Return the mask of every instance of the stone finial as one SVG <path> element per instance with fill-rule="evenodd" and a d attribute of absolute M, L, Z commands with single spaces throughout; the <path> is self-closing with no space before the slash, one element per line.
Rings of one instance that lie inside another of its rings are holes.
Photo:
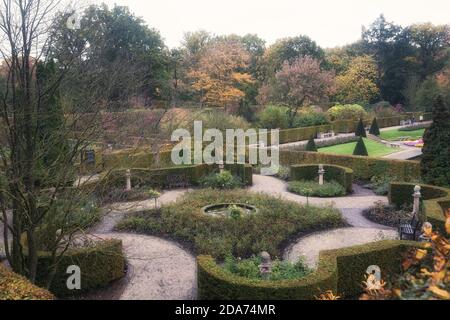
<path fill-rule="evenodd" d="M 265 251 L 264 251 L 262 252 L 261 252 L 260 256 L 262 260 L 260 265 L 259 266 L 260 273 L 263 279 L 268 279 L 271 273 L 271 258 L 269 253 Z"/>

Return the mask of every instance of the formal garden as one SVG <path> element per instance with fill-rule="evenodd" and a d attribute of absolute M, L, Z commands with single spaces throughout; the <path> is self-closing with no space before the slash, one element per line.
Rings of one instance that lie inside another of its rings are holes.
<path fill-rule="evenodd" d="M 40 56 L 30 54 L 37 41 L 30 29 L 30 43 L 21 44 L 30 50 L 14 50 L 20 39 L 10 33 L 10 47 L 0 60 L 0 95 L 3 106 L 0 116 L 0 300 L 92 299 L 97 300 L 221 300 L 450 299 L 448 266 L 450 222 L 450 74 L 448 65 L 449 27 L 420 24 L 396 28 L 382 16 L 364 30 L 358 43 L 336 49 L 323 49 L 307 36 L 284 38 L 269 46 L 255 34 L 219 36 L 200 31 L 187 33 L 181 47 L 169 49 L 158 31 L 149 27 L 125 7 L 91 5 L 82 11 L 83 25 L 73 25 L 73 11 L 58 12 L 44 29 L 48 42 Z M 409 50 L 392 50 L 392 57 L 383 57 L 378 34 L 399 29 L 385 45 Z M 437 41 L 431 53 L 420 46 L 424 34 Z M 49 15 L 41 7 L 21 8 L 38 18 Z M 402 78 L 381 71 L 395 64 Z M 17 3 L 4 2 L 0 7 L 17 13 Z M 7 19 L 0 19 L 0 31 L 8 36 Z M 18 26 L 27 24 L 25 17 L 17 17 Z M 239 132 L 228 140 L 229 129 Z M 96 30 L 116 30 L 100 35 Z M 266 170 L 276 162 L 274 173 Z M 220 140 L 220 148 L 211 144 Z"/>

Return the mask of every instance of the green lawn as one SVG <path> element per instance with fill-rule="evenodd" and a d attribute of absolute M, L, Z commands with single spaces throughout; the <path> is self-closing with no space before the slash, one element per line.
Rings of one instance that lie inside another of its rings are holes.
<path fill-rule="evenodd" d="M 368 152 L 369 156 L 376 157 L 380 157 L 392 153 L 399 151 L 399 149 L 392 148 L 384 145 L 385 144 L 380 143 L 364 138 L 364 142 Z M 330 153 L 344 155 L 352 155 L 357 142 L 351 142 L 343 144 L 320 148 L 317 151 L 325 153 Z"/>
<path fill-rule="evenodd" d="M 391 141 L 396 140 L 400 137 L 408 137 L 413 140 L 414 140 L 418 139 L 423 136 L 425 129 L 421 129 L 410 131 L 401 131 L 397 129 L 391 129 L 393 130 L 390 130 L 382 131 L 379 137 L 385 140 L 389 140 Z"/>

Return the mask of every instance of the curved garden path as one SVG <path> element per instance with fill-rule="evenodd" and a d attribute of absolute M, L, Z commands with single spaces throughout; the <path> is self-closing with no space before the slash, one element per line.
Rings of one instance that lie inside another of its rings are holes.
<path fill-rule="evenodd" d="M 335 249 L 372 242 L 384 239 L 392 239 L 397 238 L 397 231 L 392 228 L 372 222 L 365 218 L 362 214 L 363 210 L 373 205 L 375 201 L 380 201 L 384 203 L 388 202 L 386 197 L 376 195 L 369 190 L 353 184 L 353 194 L 345 197 L 327 198 L 319 198 L 309 197 L 309 204 L 320 206 L 332 205 L 336 208 L 340 210 L 344 218 L 350 227 L 323 231 L 311 234 L 295 241 L 284 251 L 284 259 L 294 262 L 298 261 L 300 256 L 304 256 L 307 264 L 312 268 L 316 267 L 318 256 L 320 251 L 328 249 Z M 253 179 L 254 185 L 248 189 L 254 192 L 261 192 L 276 196 L 303 204 L 307 202 L 307 198 L 287 191 L 287 183 L 279 179 L 269 176 L 253 175 Z"/>
<path fill-rule="evenodd" d="M 107 296 L 125 300 L 151 300 L 155 299 L 162 300 L 187 300 L 196 299 L 197 294 L 196 261 L 194 256 L 175 242 L 153 236 L 117 232 L 113 231 L 115 224 L 130 213 L 154 208 L 154 199 L 136 202 L 111 204 L 103 208 L 104 214 L 102 220 L 91 232 L 97 237 L 103 239 L 113 238 L 122 240 L 123 248 L 127 261 L 128 270 L 125 281 L 121 284 L 112 286 L 115 293 L 108 292 Z M 175 201 L 188 189 L 165 191 L 158 200 L 159 204 L 165 204 Z M 100 293 L 97 297 L 104 295 Z"/>
<path fill-rule="evenodd" d="M 105 206 L 103 219 L 92 231 L 97 237 L 121 239 L 128 262 L 129 270 L 124 284 L 113 289 L 119 292 L 114 297 L 121 299 L 195 299 L 197 290 L 196 267 L 195 257 L 176 243 L 172 241 L 152 236 L 117 232 L 113 230 L 116 223 L 130 213 L 154 208 L 154 199 L 127 203 L 117 203 Z M 349 196 L 334 198 L 319 198 L 309 197 L 310 205 L 325 206 L 331 205 L 339 209 L 350 227 L 324 231 L 311 234 L 296 241 L 287 248 L 284 254 L 284 258 L 291 261 L 297 261 L 300 256 L 304 256 L 309 266 L 314 267 L 317 261 L 318 254 L 321 250 L 345 247 L 371 242 L 387 238 L 394 238 L 398 235 L 394 229 L 371 222 L 362 216 L 362 211 L 371 206 L 376 201 L 388 202 L 386 197 L 375 195 L 370 191 L 354 184 L 354 193 Z M 287 191 L 287 183 L 279 179 L 269 176 L 253 175 L 253 185 L 246 190 L 253 192 L 260 192 L 302 204 L 306 204 L 306 197 L 300 196 Z M 165 204 L 175 201 L 190 189 L 178 189 L 164 192 L 158 199 L 159 204 Z"/>

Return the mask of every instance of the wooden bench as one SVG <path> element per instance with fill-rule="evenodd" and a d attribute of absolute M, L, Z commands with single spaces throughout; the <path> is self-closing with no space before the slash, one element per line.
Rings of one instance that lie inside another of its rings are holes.
<path fill-rule="evenodd" d="M 403 223 L 399 218 L 398 233 L 399 231 L 400 240 L 405 240 L 403 239 L 410 240 L 415 240 L 417 234 L 419 230 L 419 224 L 420 222 L 418 218 L 417 219 L 417 214 L 414 214 L 412 218 L 408 223 Z"/>
<path fill-rule="evenodd" d="M 173 175 L 168 175 L 166 179 L 167 185 L 170 188 L 184 188 L 188 186 L 189 185 L 186 174 L 171 174 Z"/>

